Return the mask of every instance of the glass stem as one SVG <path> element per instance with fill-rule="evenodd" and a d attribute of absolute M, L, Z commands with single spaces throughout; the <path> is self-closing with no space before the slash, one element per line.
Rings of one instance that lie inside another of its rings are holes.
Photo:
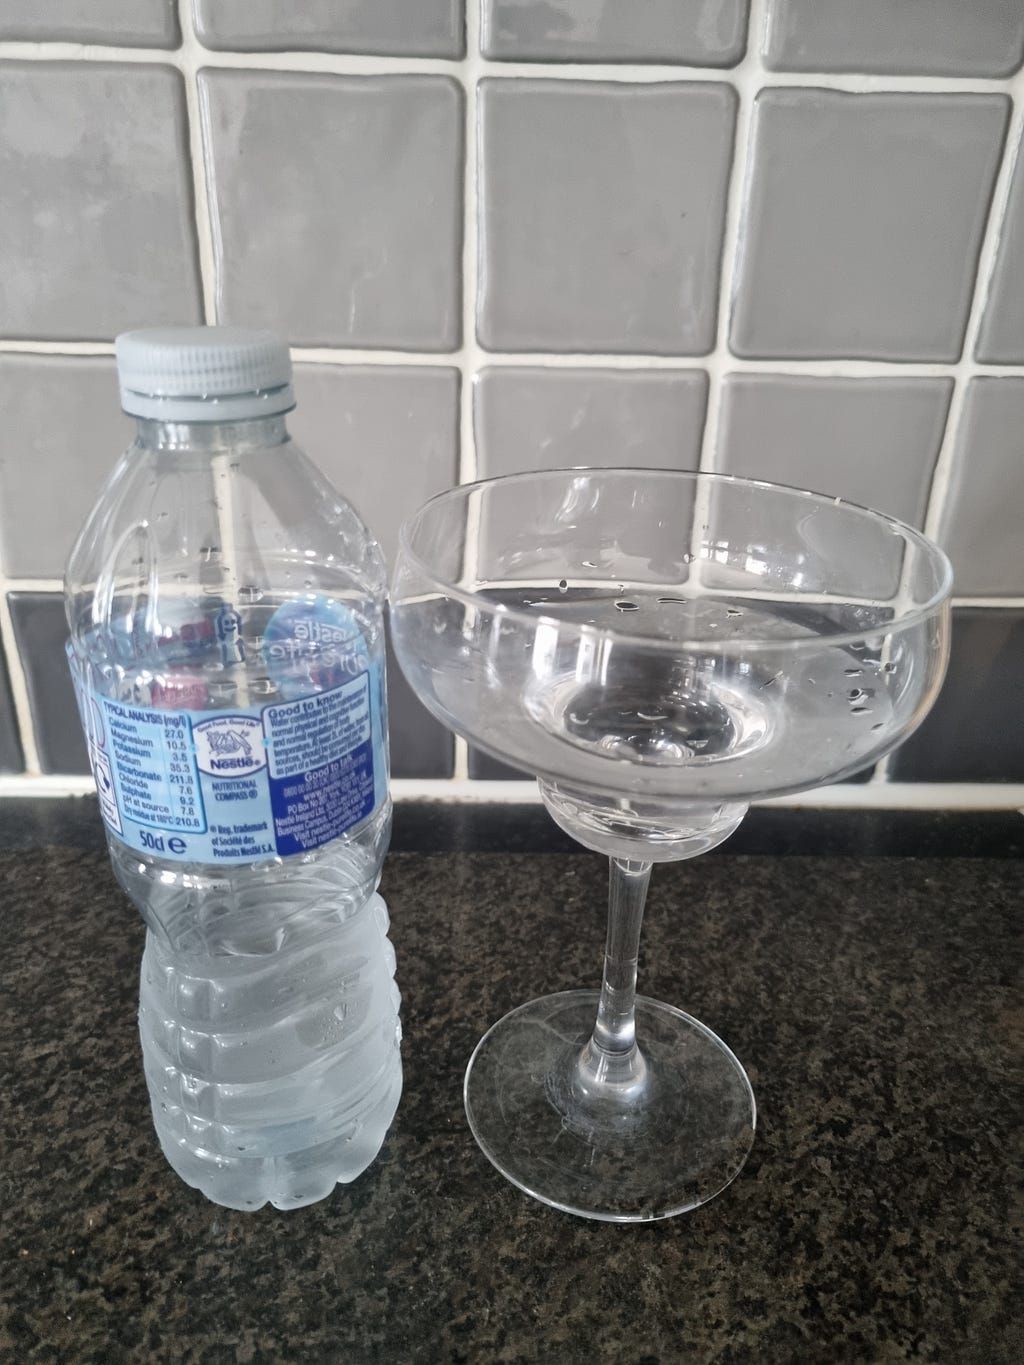
<path fill-rule="evenodd" d="M 636 1043 L 635 1028 L 635 1003 L 639 939 L 652 863 L 611 857 L 609 873 L 609 909 L 603 978 L 595 1029 L 578 1060 L 578 1081 L 586 1091 L 628 1102 L 640 1097 L 645 1085 L 646 1065 Z"/>

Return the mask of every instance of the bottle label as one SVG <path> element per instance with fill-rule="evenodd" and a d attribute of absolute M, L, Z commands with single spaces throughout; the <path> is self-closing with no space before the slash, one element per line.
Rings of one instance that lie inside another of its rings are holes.
<path fill-rule="evenodd" d="M 223 710 L 174 709 L 107 698 L 89 686 L 83 667 L 69 642 L 68 655 L 104 821 L 115 835 L 136 851 L 182 862 L 238 864 L 310 852 L 342 835 L 369 815 L 386 797 L 385 703 L 382 664 L 369 658 L 361 634 L 334 641 L 336 658 L 327 660 L 321 639 L 314 650 L 304 649 L 305 636 L 339 630 L 340 608 L 330 617 L 315 608 L 297 612 L 280 608 L 265 634 L 264 657 L 281 699 L 268 704 Z M 168 705 L 198 699 L 203 679 L 180 678 L 151 691 Z M 278 669 L 266 651 L 275 645 L 283 649 Z M 317 682 L 335 684 L 313 692 Z"/>

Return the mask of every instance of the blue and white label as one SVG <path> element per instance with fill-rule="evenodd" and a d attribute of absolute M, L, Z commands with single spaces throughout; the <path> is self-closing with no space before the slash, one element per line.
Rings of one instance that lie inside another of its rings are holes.
<path fill-rule="evenodd" d="M 284 669 L 291 687 L 277 686 L 283 701 L 222 711 L 162 708 L 106 698 L 90 687 L 70 644 L 68 653 L 103 817 L 110 830 L 136 851 L 183 862 L 238 864 L 309 852 L 339 837 L 372 813 L 386 797 L 385 702 L 381 661 L 371 659 L 360 634 L 361 651 L 352 651 L 350 629 L 346 659 L 359 658 L 356 666 L 316 656 L 318 678 L 345 679 L 311 694 L 310 658 L 300 650 L 302 669 L 294 670 L 294 652 Z M 297 671 L 305 675 L 306 693 L 298 696 Z M 224 643 L 233 650 L 241 646 L 236 637 Z"/>

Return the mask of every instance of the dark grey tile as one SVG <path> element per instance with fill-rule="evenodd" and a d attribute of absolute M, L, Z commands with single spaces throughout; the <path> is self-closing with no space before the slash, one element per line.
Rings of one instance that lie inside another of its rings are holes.
<path fill-rule="evenodd" d="M 296 440 L 345 496 L 357 507 L 382 544 L 391 566 L 402 521 L 432 496 L 458 482 L 459 372 L 453 368 L 426 366 L 335 366 L 300 364 L 295 367 L 296 409 L 288 421 Z"/>
<path fill-rule="evenodd" d="M 536 781 L 535 776 L 512 767 L 471 746 L 468 752 L 468 774 L 471 779 L 497 781 L 520 780 L 527 782 Z"/>
<path fill-rule="evenodd" d="M 724 84 L 641 84 L 488 78 L 480 86 L 481 180 L 479 338 L 488 349 L 693 354 L 709 351 L 714 343 L 725 199 L 735 119 L 736 93 Z"/>
<path fill-rule="evenodd" d="M 1024 729 L 1019 720 L 1024 711 L 1024 610 L 961 608 L 953 612 L 952 656 L 946 682 L 933 709 L 918 731 L 895 753 L 889 769 L 893 780 L 917 782 L 1024 782 Z"/>
<path fill-rule="evenodd" d="M 1010 193 L 976 351 L 977 358 L 984 362 L 1010 364 L 1024 362 L 1024 151 L 1018 148 Z"/>
<path fill-rule="evenodd" d="M 24 761 L 17 720 L 10 689 L 8 670 L 2 641 L 0 641 L 0 772 L 8 773 L 21 772 L 24 768 Z"/>
<path fill-rule="evenodd" d="M 602 0 L 481 0 L 481 49 L 490 59 L 557 61 L 652 62 L 724 67 L 740 61 L 746 46 L 748 0 L 718 0 L 710 6 L 703 0 L 644 0 L 644 4 L 606 3 Z"/>
<path fill-rule="evenodd" d="M 827 358 L 852 357 L 910 361 L 953 361 L 960 357 L 982 236 L 1006 130 L 1008 103 L 1002 94 L 862 94 L 777 88 L 757 95 L 750 186 L 741 233 L 730 341 L 735 353 L 753 357 Z"/>
<path fill-rule="evenodd" d="M 18 0 L 0 0 L 0 40 L 27 41 L 56 41 L 136 47 L 174 48 L 180 43 L 176 0 L 48 0 L 43 4 L 25 4 Z"/>
<path fill-rule="evenodd" d="M 481 372 L 475 381 L 474 410 L 480 477 L 493 476 L 522 470 L 578 466 L 611 466 L 696 468 L 699 463 L 708 387 L 705 371 L 659 370 L 546 369 L 537 367 L 490 367 Z"/>
<path fill-rule="evenodd" d="M 202 314 L 194 232 L 191 173 L 189 169 L 184 89 L 179 73 L 168 67 L 146 63 L 7 61 L 0 63 L 0 183 L 3 187 L 3 210 L 0 214 L 0 335 L 36 339 L 100 339 L 135 326 L 199 322 Z"/>
<path fill-rule="evenodd" d="M 387 651 L 387 675 L 391 771 L 394 778 L 447 778 L 452 776 L 454 765 L 454 740 L 452 734 L 425 709 L 406 680 L 392 649 L 389 636 Z"/>
<path fill-rule="evenodd" d="M 962 596 L 1024 595 L 1024 415 L 1024 377 L 995 378 L 981 377 L 970 381 L 956 439 L 953 468 L 939 538 L 954 564 L 955 592 Z"/>
<path fill-rule="evenodd" d="M 923 525 L 934 466 L 943 436 L 952 388 L 951 379 L 856 379 L 810 378 L 779 375 L 730 374 L 725 378 L 716 467 L 722 472 L 764 479 L 848 499 L 883 511 L 919 526 Z"/>
<path fill-rule="evenodd" d="M 12 592 L 8 597 L 16 641 L 27 684 L 36 742 L 41 768 L 44 773 L 87 774 L 90 769 L 65 652 L 68 633 L 61 594 L 41 592 Z"/>
<path fill-rule="evenodd" d="M 60 577 L 71 545 L 94 500 L 100 484 L 132 438 L 133 423 L 121 413 L 114 360 L 106 357 L 70 357 L 0 354 L 0 412 L 4 415 L 0 440 L 0 539 L 5 574 L 15 577 Z M 45 509 L 45 534 L 40 511 Z"/>
<path fill-rule="evenodd" d="M 773 69 L 816 72 L 839 71 L 930 74 L 956 76 L 1006 76 L 1019 69 L 1024 53 L 1024 9 L 1018 0 L 930 0 L 926 3 L 910 0 L 770 0 L 764 52 L 766 65 Z"/>
<path fill-rule="evenodd" d="M 444 351 L 455 349 L 460 339 L 461 199 L 463 128 L 461 87 L 447 77 L 412 75 L 361 77 L 275 72 L 205 70 L 200 75 L 200 91 L 212 157 L 211 202 L 218 242 L 218 311 L 221 321 L 274 328 L 295 344 Z"/>
<path fill-rule="evenodd" d="M 249 51 L 313 50 L 318 51 L 457 58 L 464 53 L 464 20 L 462 0 L 372 0 L 368 3 L 340 3 L 336 0 L 250 0 L 195 0 L 196 29 L 201 40 L 208 48 Z"/>

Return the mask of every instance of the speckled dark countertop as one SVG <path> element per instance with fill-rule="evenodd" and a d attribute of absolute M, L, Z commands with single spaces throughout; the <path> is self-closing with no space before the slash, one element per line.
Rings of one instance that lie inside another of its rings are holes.
<path fill-rule="evenodd" d="M 134 1022 L 142 927 L 112 882 L 89 805 L 0 808 L 3 951 L 0 968 L 0 1360 L 15 1362 L 528 1362 L 721 1363 L 941 1361 L 950 1365 L 1017 1365 L 1024 1357 L 1020 1256 L 1020 923 L 1024 871 L 1015 816 L 961 828 L 953 817 L 899 836 L 900 822 L 855 816 L 794 839 L 792 813 L 756 818 L 737 851 L 655 870 L 640 965 L 642 990 L 688 1008 L 721 1033 L 748 1067 L 760 1107 L 756 1147 L 735 1185 L 696 1213 L 646 1227 L 586 1223 L 532 1202 L 506 1183 L 475 1148 L 461 1112 L 461 1072 L 480 1033 L 506 1009 L 542 992 L 594 982 L 603 935 L 604 866 L 583 853 L 465 851 L 473 831 L 436 830 L 430 811 L 398 818 L 396 846 L 447 850 L 395 852 L 384 871 L 404 999 L 406 1091 L 381 1157 L 360 1180 L 305 1211 L 244 1215 L 219 1209 L 177 1181 L 163 1161 L 151 1129 Z M 523 841 L 504 817 L 508 843 Z"/>

